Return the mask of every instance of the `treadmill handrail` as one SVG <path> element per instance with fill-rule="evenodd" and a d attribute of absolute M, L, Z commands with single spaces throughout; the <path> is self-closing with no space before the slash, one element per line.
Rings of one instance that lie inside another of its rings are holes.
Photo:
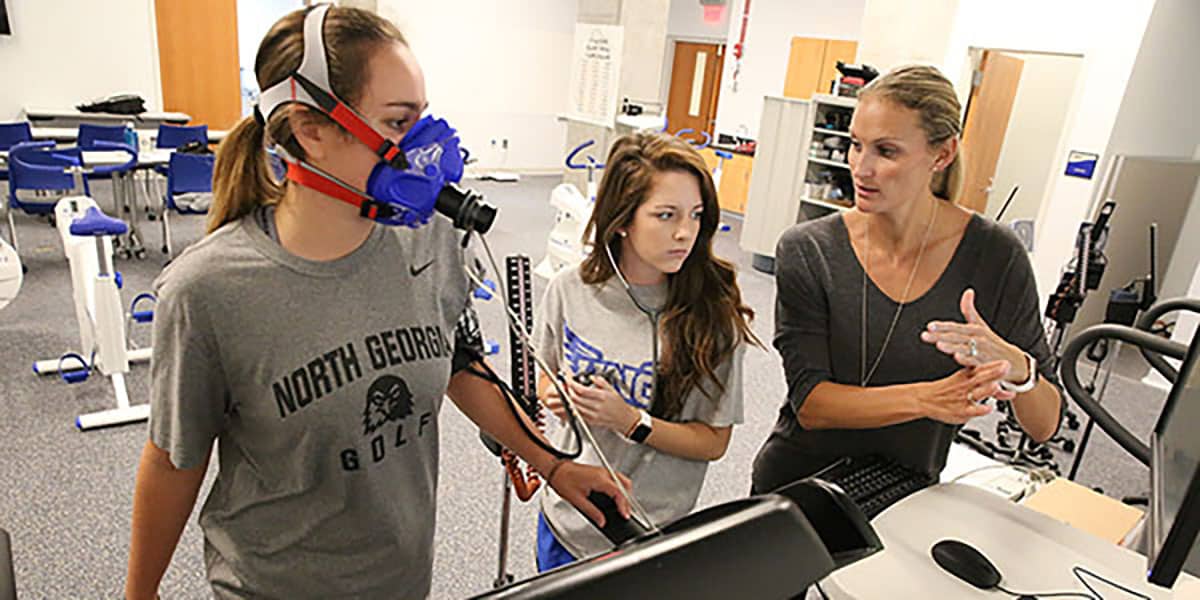
<path fill-rule="evenodd" d="M 1156 320 L 1167 313 L 1184 310 L 1200 314 L 1200 299 L 1180 297 L 1161 301 L 1153 305 L 1141 314 L 1135 324 L 1136 328 L 1145 331 L 1150 331 Z M 1138 347 L 1147 362 L 1173 385 L 1178 376 L 1178 371 L 1168 363 L 1163 357 L 1153 353 L 1149 349 Z"/>
<path fill-rule="evenodd" d="M 1139 439 L 1083 388 L 1078 378 L 1077 363 L 1079 354 L 1097 340 L 1107 338 L 1130 343 L 1142 349 L 1181 360 L 1185 357 L 1188 347 L 1142 330 L 1120 325 L 1102 324 L 1087 328 L 1074 337 L 1063 352 L 1060 368 L 1060 375 L 1064 388 L 1074 401 L 1107 434 L 1123 448 L 1145 465 L 1150 466 L 1150 448 L 1147 443 Z"/>

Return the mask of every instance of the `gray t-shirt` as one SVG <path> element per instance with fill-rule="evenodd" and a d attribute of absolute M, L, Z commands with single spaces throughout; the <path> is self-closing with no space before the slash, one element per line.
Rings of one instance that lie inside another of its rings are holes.
<path fill-rule="evenodd" d="M 217 598 L 424 598 L 430 590 L 438 461 L 438 413 L 453 367 L 478 337 L 456 234 L 441 216 L 422 229 L 376 227 L 364 243 L 347 256 L 330 262 L 313 262 L 291 255 L 265 233 L 253 214 L 219 229 L 182 253 L 158 278 L 152 373 L 151 441 L 168 452 L 176 468 L 200 465 L 215 438 L 218 442 L 218 475 L 200 514 L 208 576 Z"/>
<path fill-rule="evenodd" d="M 754 485 L 756 491 L 765 491 L 810 474 L 840 457 L 878 453 L 935 474 L 943 468 L 956 427 L 925 418 L 876 429 L 805 430 L 795 415 L 815 386 L 824 381 L 860 385 L 862 318 L 862 268 L 854 252 L 842 215 L 836 214 L 795 225 L 782 235 L 776 250 L 776 322 L 774 344 L 782 356 L 788 391 L 774 430 L 755 461 Z M 1027 254 L 1011 230 L 973 214 L 945 271 L 927 293 L 905 305 L 883 358 L 868 386 L 883 386 L 944 378 L 960 368 L 954 359 L 919 339 L 929 320 L 963 321 L 959 301 L 966 288 L 975 288 L 977 310 L 998 335 L 1036 357 L 1039 373 L 1052 382 L 1056 381 L 1040 317 L 1035 280 Z M 867 279 L 867 369 L 876 360 L 898 305 Z"/>
<path fill-rule="evenodd" d="M 651 360 L 653 330 L 649 317 L 638 309 L 615 277 L 600 285 L 585 285 L 576 266 L 560 273 L 550 282 L 538 309 L 533 338 L 539 356 L 555 371 L 611 373 L 611 379 L 619 380 L 619 391 L 626 402 L 647 409 L 651 400 Z M 596 425 L 591 429 L 600 447 L 615 469 L 632 479 L 634 495 L 658 526 L 689 513 L 695 505 L 709 462 L 677 457 L 625 439 L 622 435 Z M 715 370 L 726 392 L 712 400 L 696 389 L 690 393 L 676 422 L 700 421 L 719 428 L 743 422 L 742 366 L 745 344 L 739 344 L 732 356 Z M 540 505 L 550 529 L 574 557 L 581 558 L 611 549 L 611 544 L 572 506 L 547 486 Z M 666 301 L 666 283 L 656 286 L 631 286 L 640 301 L 648 307 L 659 307 Z M 596 452 L 585 441 L 579 463 L 600 465 Z M 557 439 L 560 448 L 574 447 L 575 441 L 570 429 L 564 427 Z"/>

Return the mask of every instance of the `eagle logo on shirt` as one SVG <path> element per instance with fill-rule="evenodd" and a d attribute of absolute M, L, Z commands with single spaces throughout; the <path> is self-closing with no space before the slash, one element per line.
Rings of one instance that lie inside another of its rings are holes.
<path fill-rule="evenodd" d="M 408 386 L 404 380 L 393 375 L 384 375 L 375 380 L 368 389 L 366 404 L 363 414 L 364 435 L 369 435 L 382 427 L 387 423 L 393 421 L 400 421 L 413 413 L 412 394 Z"/>

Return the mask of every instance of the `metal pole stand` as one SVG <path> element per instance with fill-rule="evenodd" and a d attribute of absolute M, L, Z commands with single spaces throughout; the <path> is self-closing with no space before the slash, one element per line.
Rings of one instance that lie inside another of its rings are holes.
<path fill-rule="evenodd" d="M 509 309 L 522 321 L 518 324 L 527 331 L 532 330 L 533 320 L 532 297 L 532 275 L 530 257 L 519 254 L 506 257 L 506 289 L 509 297 L 505 299 Z M 536 381 L 536 370 L 530 350 L 510 326 L 509 331 L 511 379 L 513 390 L 529 403 L 522 407 L 533 422 L 539 424 Z M 514 577 L 508 570 L 509 532 L 513 485 L 512 477 L 519 477 L 520 473 L 509 451 L 505 448 L 500 454 L 504 466 L 497 573 L 493 586 L 499 588 L 514 582 Z M 523 487 L 519 492 L 523 500 L 528 499 L 537 482 L 530 482 L 531 489 Z"/>

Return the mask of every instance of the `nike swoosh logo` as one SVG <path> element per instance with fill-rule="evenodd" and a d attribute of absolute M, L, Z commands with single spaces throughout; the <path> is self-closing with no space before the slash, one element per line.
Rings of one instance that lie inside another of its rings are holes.
<path fill-rule="evenodd" d="M 427 263 L 419 267 L 413 266 L 415 265 L 410 265 L 410 274 L 414 277 L 418 276 L 433 264 L 436 262 L 436 259 L 432 259 Z"/>

